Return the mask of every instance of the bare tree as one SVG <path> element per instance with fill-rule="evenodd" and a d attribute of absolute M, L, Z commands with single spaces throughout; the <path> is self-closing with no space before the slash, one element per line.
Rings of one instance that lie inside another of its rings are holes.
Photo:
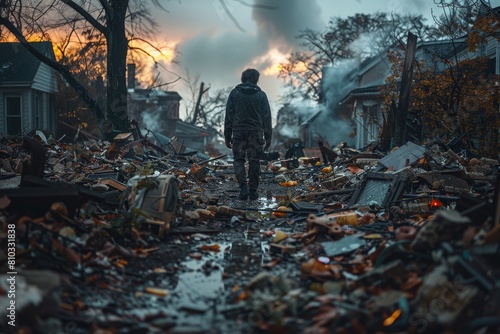
<path fill-rule="evenodd" d="M 191 124 L 199 125 L 213 130 L 220 131 L 220 125 L 223 124 L 224 115 L 227 99 L 232 88 L 230 87 L 216 90 L 212 90 L 210 85 L 205 86 L 203 82 L 200 81 L 200 74 L 192 75 L 187 69 L 186 71 L 185 84 L 191 94 L 186 100 L 185 110 L 186 116 L 186 121 Z"/>
<path fill-rule="evenodd" d="M 197 124 L 199 124 L 208 128 L 216 130 L 219 132 L 222 130 L 221 125 L 223 124 L 227 99 L 232 88 L 229 87 L 216 90 L 212 92 L 208 91 L 203 96 L 199 109 Z"/>
<path fill-rule="evenodd" d="M 200 78 L 200 74 L 192 75 L 188 68 L 185 71 L 185 76 L 183 79 L 185 87 L 189 90 L 189 96 L 185 100 L 185 113 L 186 117 L 185 118 L 187 122 L 191 123 L 195 123 L 196 121 L 195 117 L 194 117 L 196 105 L 196 99 L 199 94 Z"/>

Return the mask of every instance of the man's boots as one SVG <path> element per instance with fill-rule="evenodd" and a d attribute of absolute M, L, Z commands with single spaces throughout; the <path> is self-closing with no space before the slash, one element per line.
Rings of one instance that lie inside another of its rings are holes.
<path fill-rule="evenodd" d="M 238 200 L 247 200 L 249 195 L 249 190 L 247 185 L 244 185 L 240 186 L 240 193 L 238 198 L 240 199 Z"/>
<path fill-rule="evenodd" d="M 257 192 L 257 190 L 253 189 L 250 189 L 249 196 L 250 200 L 256 200 L 260 197 L 259 196 Z"/>

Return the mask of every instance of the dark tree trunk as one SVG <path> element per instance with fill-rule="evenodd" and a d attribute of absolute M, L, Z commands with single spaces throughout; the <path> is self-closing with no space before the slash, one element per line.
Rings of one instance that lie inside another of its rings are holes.
<path fill-rule="evenodd" d="M 108 21 L 106 32 L 107 45 L 108 49 L 107 62 L 107 85 L 107 99 L 106 108 L 108 119 L 112 122 L 113 130 L 121 132 L 127 132 L 130 130 L 127 111 L 126 58 L 127 57 L 128 43 L 125 32 L 125 19 L 129 0 L 111 0 L 110 4 L 112 11 L 107 13 Z"/>

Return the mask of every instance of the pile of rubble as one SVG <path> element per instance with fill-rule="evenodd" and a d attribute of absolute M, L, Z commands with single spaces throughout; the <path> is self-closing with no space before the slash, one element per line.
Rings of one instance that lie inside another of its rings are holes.
<path fill-rule="evenodd" d="M 237 191 L 231 164 L 224 155 L 211 157 L 195 152 L 181 153 L 175 140 L 152 142 L 145 138 L 133 140 L 130 135 L 120 135 L 111 142 L 93 140 L 65 143 L 57 142 L 38 133 L 19 142 L 3 140 L 0 148 L 1 182 L 17 179 L 19 186 L 0 188 L 2 243 L 7 243 L 10 226 L 15 226 L 16 246 L 14 270 L 8 268 L 10 254 L 2 253 L 3 273 L 17 272 L 18 283 L 17 320 L 20 328 L 37 331 L 121 332 L 208 332 L 359 333 L 431 333 L 494 332 L 500 329 L 500 265 L 500 202 L 499 161 L 486 158 L 468 158 L 444 145 L 421 146 L 410 142 L 387 153 L 367 150 L 359 151 L 340 145 L 332 150 L 320 146 L 321 157 L 262 160 L 262 199 L 246 202 L 237 200 Z M 0 303 L 5 311 L 9 305 L 8 286 L 2 284 Z M 98 299 L 91 291 L 100 290 Z M 13 330 L 6 324 L 2 330 Z"/>

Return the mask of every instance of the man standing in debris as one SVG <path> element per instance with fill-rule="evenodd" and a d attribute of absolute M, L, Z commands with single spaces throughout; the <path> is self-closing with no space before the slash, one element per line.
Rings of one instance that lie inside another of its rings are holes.
<path fill-rule="evenodd" d="M 237 85 L 231 92 L 227 100 L 224 129 L 225 143 L 228 148 L 232 148 L 234 159 L 234 170 L 240 189 L 239 200 L 245 200 L 247 199 L 254 200 L 258 199 L 258 192 L 260 168 L 259 160 L 264 148 L 265 151 L 270 145 L 272 136 L 271 113 L 269 104 L 266 93 L 261 90 L 257 84 L 260 75 L 258 71 L 254 69 L 246 69 L 241 76 L 241 84 Z M 249 183 L 247 186 L 247 176 L 245 168 L 245 159 L 248 159 L 248 175 Z"/>

